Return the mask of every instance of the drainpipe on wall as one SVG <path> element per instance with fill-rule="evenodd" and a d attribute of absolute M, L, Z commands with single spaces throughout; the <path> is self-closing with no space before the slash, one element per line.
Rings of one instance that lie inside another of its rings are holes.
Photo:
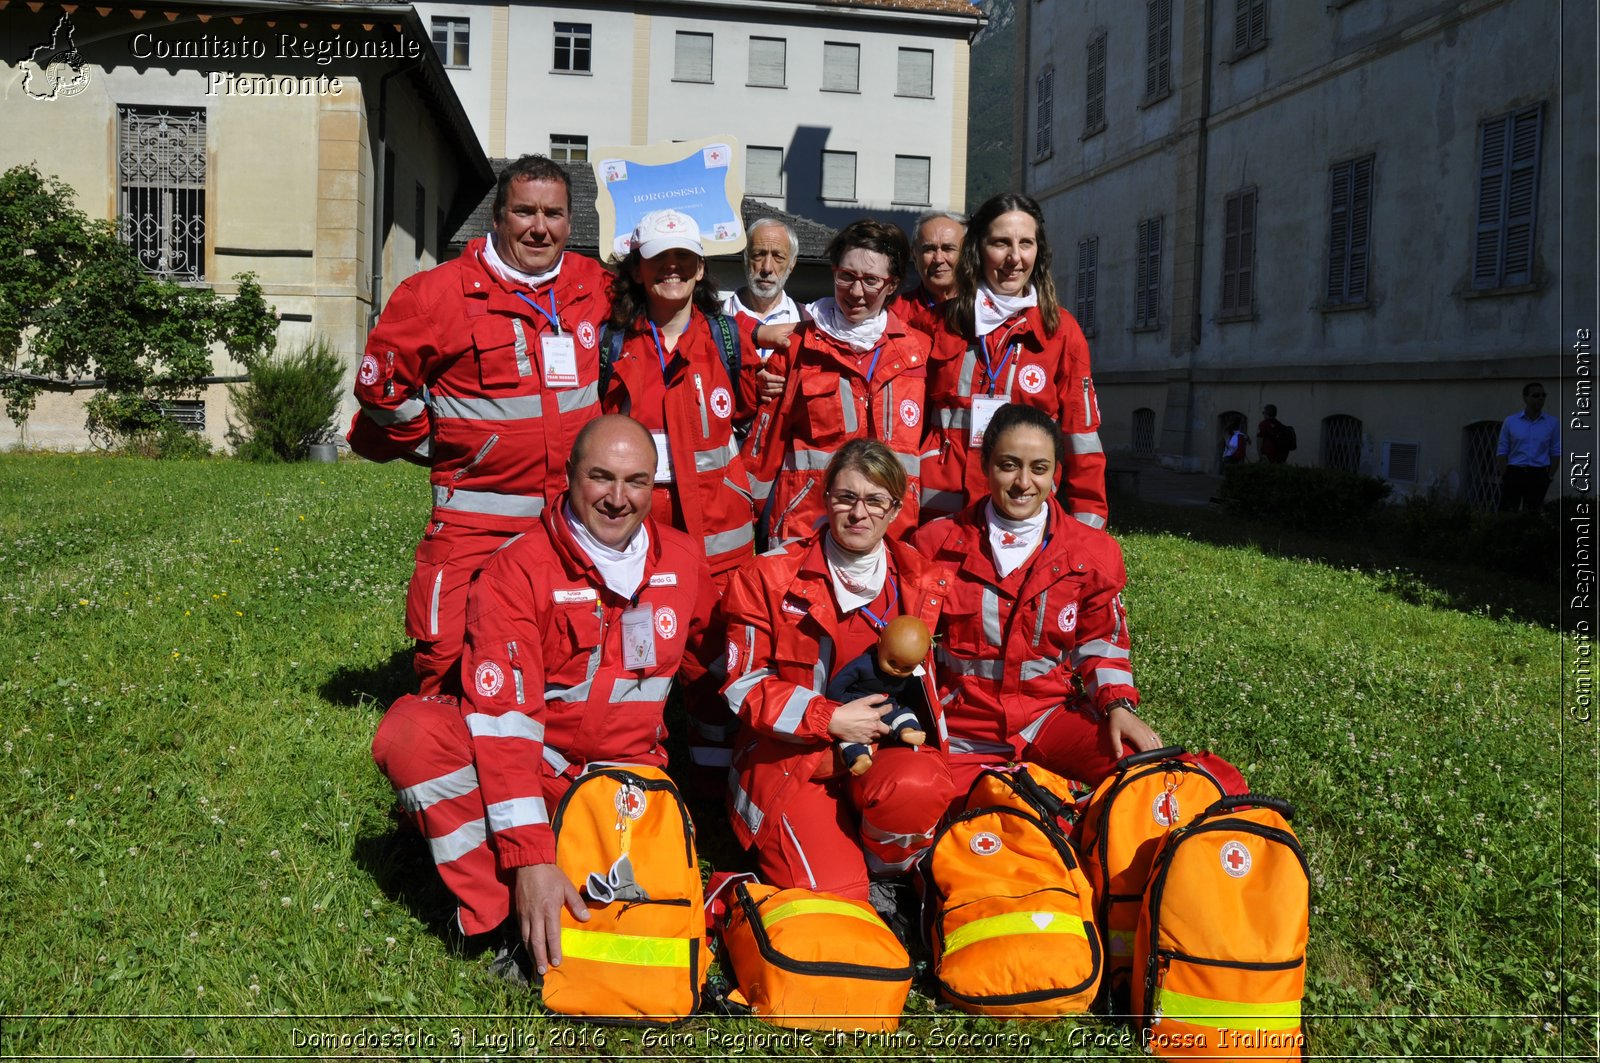
<path fill-rule="evenodd" d="M 1214 0 L 1205 0 L 1204 7 L 1203 39 L 1200 113 L 1196 133 L 1196 216 L 1193 293 L 1193 311 L 1190 328 L 1190 363 L 1192 369 L 1194 354 L 1201 342 L 1204 309 L 1202 299 L 1204 268 L 1204 223 L 1206 208 L 1209 120 L 1212 103 L 1212 81 L 1214 38 Z M 1192 375 L 1188 389 L 1183 431 L 1183 455 L 1194 456 L 1193 424 L 1195 397 Z"/>
<path fill-rule="evenodd" d="M 384 244 L 387 235 L 382 224 L 385 212 L 384 192 L 387 164 L 387 92 L 389 79 L 421 66 L 420 61 L 413 61 L 388 72 L 380 78 L 376 141 L 373 147 L 374 169 L 374 181 L 372 217 L 372 262 L 369 318 L 368 329 L 375 327 L 382 309 L 383 263 Z"/>

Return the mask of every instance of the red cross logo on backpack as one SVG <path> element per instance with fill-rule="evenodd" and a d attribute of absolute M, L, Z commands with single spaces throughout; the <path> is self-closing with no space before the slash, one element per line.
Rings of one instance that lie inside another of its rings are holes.
<path fill-rule="evenodd" d="M 976 854 L 982 856 L 991 856 L 1001 851 L 1003 844 L 998 836 L 991 832 L 983 831 L 974 835 L 969 842 L 969 848 Z"/>
<path fill-rule="evenodd" d="M 1249 849 L 1243 844 L 1236 840 L 1230 840 L 1222 846 L 1220 857 L 1223 869 L 1229 876 L 1236 878 L 1242 878 L 1249 872 L 1251 865 L 1251 855 Z"/>

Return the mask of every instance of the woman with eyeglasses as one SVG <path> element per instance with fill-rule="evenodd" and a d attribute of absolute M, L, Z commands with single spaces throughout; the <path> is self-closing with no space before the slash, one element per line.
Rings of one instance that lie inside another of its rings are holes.
<path fill-rule="evenodd" d="M 1025 760 L 1092 785 L 1109 775 L 1122 755 L 1161 747 L 1159 736 L 1136 714 L 1139 698 L 1130 663 L 1128 624 L 1121 597 L 1126 575 L 1120 550 L 1112 536 L 1074 521 L 1055 498 L 1055 475 L 1066 454 L 1066 442 L 1052 415 L 1034 407 L 1008 403 L 997 409 L 984 434 L 980 455 L 986 490 L 982 498 L 953 517 L 935 520 L 918 530 L 913 541 L 919 553 L 953 575 L 940 621 L 936 657 L 939 698 L 944 707 L 955 792 L 964 794 L 983 766 Z"/>
<path fill-rule="evenodd" d="M 829 245 L 828 255 L 833 267 L 834 293 L 809 306 L 814 319 L 797 327 L 786 348 L 770 357 L 766 370 L 784 380 L 781 394 L 764 402 L 743 447 L 755 497 L 770 498 L 769 546 L 807 536 L 826 513 L 821 475 L 831 455 L 851 439 L 872 439 L 884 443 L 905 468 L 910 485 L 893 518 L 897 534 L 915 528 L 919 507 L 919 469 L 924 420 L 924 391 L 930 342 L 926 335 L 912 329 L 886 307 L 904 277 L 910 248 L 899 228 L 865 218 L 842 229 Z"/>
<path fill-rule="evenodd" d="M 980 456 L 987 424 L 1001 406 L 1013 402 L 1041 409 L 1066 432 L 1067 454 L 1060 471 L 1063 499 L 1071 516 L 1095 529 L 1106 526 L 1105 462 L 1098 431 L 1100 419 L 1091 376 L 1088 345 L 1078 324 L 1059 304 L 1051 272 L 1052 258 L 1042 210 L 1026 195 L 1006 193 L 987 200 L 969 220 L 957 266 L 958 294 L 945 304 L 946 328 L 938 335 L 928 373 L 929 431 L 923 457 L 923 521 L 958 511 L 987 494 Z"/>
<path fill-rule="evenodd" d="M 779 551 L 769 552 L 735 574 L 723 602 L 728 625 L 728 705 L 741 721 L 734 749 L 730 804 L 736 836 L 754 852 L 762 880 L 782 888 L 798 887 L 868 899 L 869 877 L 893 877 L 905 871 L 930 840 L 934 826 L 954 795 L 943 749 L 941 713 L 931 685 L 931 656 L 916 696 L 900 702 L 916 711 L 927 737 L 923 746 L 880 745 L 869 771 L 850 775 L 836 753 L 838 741 L 869 744 L 887 734 L 881 693 L 838 704 L 825 695 L 832 677 L 877 644 L 879 633 L 898 616 L 915 615 L 934 630 L 949 578 L 902 542 L 884 537 L 902 513 L 909 482 L 899 456 L 877 441 L 856 439 L 844 445 L 827 464 L 817 495 L 827 517 L 822 527 Z"/>

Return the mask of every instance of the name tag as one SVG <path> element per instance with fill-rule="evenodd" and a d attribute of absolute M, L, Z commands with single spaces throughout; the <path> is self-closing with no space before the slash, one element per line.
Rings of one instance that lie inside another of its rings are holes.
<path fill-rule="evenodd" d="M 1009 399 L 996 397 L 974 396 L 969 431 L 969 446 L 975 447 L 981 444 L 985 430 L 999 408 L 1007 404 Z"/>
<path fill-rule="evenodd" d="M 652 431 L 651 435 L 655 444 L 657 456 L 657 463 L 654 478 L 654 483 L 669 483 L 673 482 L 671 458 L 667 442 L 666 432 Z"/>
<path fill-rule="evenodd" d="M 679 583 L 676 573 L 659 573 L 649 577 L 648 586 L 675 586 Z"/>
<path fill-rule="evenodd" d="M 626 610 L 621 617 L 623 656 L 623 664 L 626 669 L 633 670 L 655 667 L 656 663 L 654 609 L 646 605 Z"/>
<path fill-rule="evenodd" d="M 555 603 L 562 604 L 580 603 L 598 601 L 598 592 L 593 588 L 558 589 L 553 592 L 553 599 Z"/>
<path fill-rule="evenodd" d="M 578 386 L 579 380 L 574 339 L 569 335 L 544 335 L 540 337 L 544 386 L 551 388 L 570 388 Z"/>

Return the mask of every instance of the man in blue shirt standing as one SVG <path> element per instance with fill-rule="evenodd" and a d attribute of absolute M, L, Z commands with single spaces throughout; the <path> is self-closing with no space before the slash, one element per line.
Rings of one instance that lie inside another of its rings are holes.
<path fill-rule="evenodd" d="M 1495 470 L 1501 479 L 1500 511 L 1504 512 L 1535 511 L 1541 508 L 1555 468 L 1560 458 L 1560 433 L 1557 418 L 1543 412 L 1546 395 L 1545 387 L 1537 382 L 1529 382 L 1522 391 L 1526 409 L 1505 418 L 1499 435 Z"/>

